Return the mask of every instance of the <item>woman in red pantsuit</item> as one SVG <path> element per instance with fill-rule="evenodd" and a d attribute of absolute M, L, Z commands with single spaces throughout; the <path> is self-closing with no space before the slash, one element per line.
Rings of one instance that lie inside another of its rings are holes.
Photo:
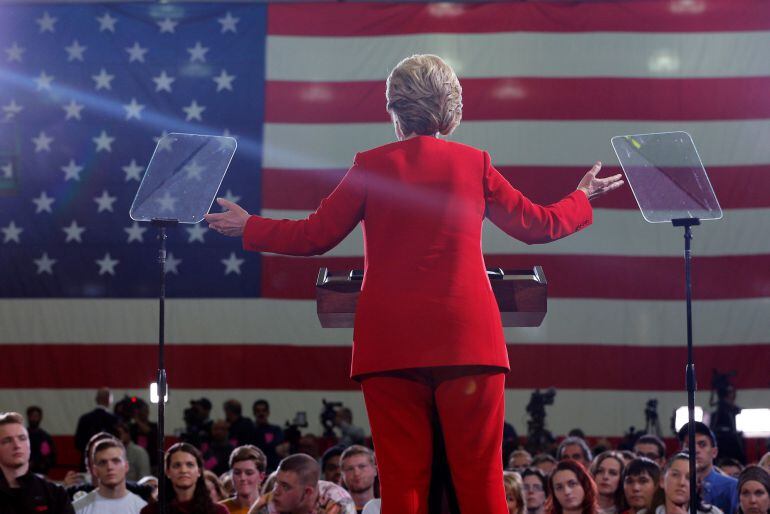
<path fill-rule="evenodd" d="M 235 204 L 218 198 L 226 212 L 205 217 L 212 228 L 228 236 L 242 236 L 244 249 L 291 255 L 319 255 L 334 247 L 361 222 L 364 235 L 365 271 L 355 321 L 351 377 L 361 382 L 378 460 L 384 514 L 426 514 L 432 451 L 432 418 L 437 414 L 446 445 L 447 459 L 462 514 L 505 514 L 507 510 L 502 478 L 501 440 L 504 415 L 504 373 L 510 369 L 498 308 L 487 276 L 481 247 L 482 224 L 485 216 L 512 237 L 528 243 L 542 243 L 562 238 L 589 225 L 593 221 L 589 199 L 621 186 L 620 174 L 606 179 L 595 178 L 602 164 L 598 163 L 582 178 L 577 190 L 551 206 L 535 205 L 509 184 L 492 165 L 487 152 L 437 137 L 450 134 L 459 123 L 462 111 L 461 88 L 453 70 L 437 56 L 417 55 L 403 60 L 391 73 L 387 82 L 387 109 L 393 119 L 398 141 L 356 155 L 352 167 L 329 197 L 323 200 L 317 211 L 304 220 L 274 220 L 251 215 Z"/>

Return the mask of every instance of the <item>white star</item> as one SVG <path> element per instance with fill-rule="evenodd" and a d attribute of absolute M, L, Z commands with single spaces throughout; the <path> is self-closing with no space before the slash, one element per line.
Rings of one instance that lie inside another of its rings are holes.
<path fill-rule="evenodd" d="M 160 136 L 153 138 L 157 146 L 157 151 L 161 151 L 166 150 L 171 151 L 174 140 L 173 138 L 167 137 L 168 135 L 167 131 L 164 130 Z"/>
<path fill-rule="evenodd" d="M 162 197 L 154 199 L 160 206 L 161 211 L 165 211 L 167 210 L 173 212 L 177 198 L 171 196 L 167 190 Z"/>
<path fill-rule="evenodd" d="M 134 118 L 140 121 L 141 117 L 141 112 L 146 106 L 138 103 L 135 98 L 132 98 L 130 103 L 122 106 L 126 111 L 126 120 Z"/>
<path fill-rule="evenodd" d="M 54 25 L 58 20 L 58 19 L 50 16 L 47 11 L 46 11 L 42 17 L 36 19 L 36 22 L 39 26 L 39 32 L 42 33 L 47 31 L 51 32 L 55 32 Z"/>
<path fill-rule="evenodd" d="M 211 78 L 216 82 L 217 86 L 217 92 L 226 89 L 231 91 L 233 90 L 232 83 L 236 76 L 227 74 L 226 70 L 223 69 L 219 76 Z"/>
<path fill-rule="evenodd" d="M 99 267 L 99 276 L 107 273 L 114 276 L 115 272 L 114 267 L 121 261 L 111 258 L 109 252 L 105 254 L 104 259 L 98 259 L 94 261 Z"/>
<path fill-rule="evenodd" d="M 188 243 L 191 243 L 197 241 L 204 243 L 204 235 L 209 229 L 198 222 L 198 224 L 195 224 L 191 227 L 186 228 L 189 234 L 188 239 Z"/>
<path fill-rule="evenodd" d="M 160 29 L 160 33 L 175 33 L 175 28 L 179 22 L 169 19 L 171 18 L 166 18 L 158 22 L 157 23 Z"/>
<path fill-rule="evenodd" d="M 99 24 L 99 31 L 101 32 L 106 30 L 115 33 L 115 23 L 119 20 L 110 16 L 110 14 L 105 12 L 103 16 L 95 18 Z"/>
<path fill-rule="evenodd" d="M 137 164 L 135 159 L 132 159 L 129 165 L 123 166 L 122 169 L 126 174 L 125 181 L 134 180 L 141 181 L 141 174 L 145 168 Z"/>
<path fill-rule="evenodd" d="M 169 252 L 166 259 L 165 264 L 165 273 L 172 273 L 178 275 L 178 267 L 180 263 L 181 265 L 182 260 L 174 257 L 173 253 Z"/>
<path fill-rule="evenodd" d="M 50 151 L 50 145 L 55 139 L 47 136 L 45 132 L 41 131 L 39 135 L 31 140 L 35 146 L 35 152 L 37 153 L 43 151 Z"/>
<path fill-rule="evenodd" d="M 175 81 L 175 78 L 170 76 L 166 74 L 164 69 L 159 76 L 152 78 L 156 85 L 155 92 L 163 91 L 172 92 L 171 84 Z"/>
<path fill-rule="evenodd" d="M 190 121 L 194 119 L 202 121 L 201 113 L 207 108 L 204 106 L 198 105 L 196 100 L 193 100 L 191 104 L 187 107 L 183 107 L 183 110 L 186 114 L 186 121 Z"/>
<path fill-rule="evenodd" d="M 97 90 L 104 89 L 111 90 L 111 81 L 115 78 L 114 75 L 108 74 L 104 68 L 101 69 L 98 75 L 93 75 L 92 78 L 95 82 L 95 89 Z"/>
<path fill-rule="evenodd" d="M 74 118 L 81 121 L 81 112 L 85 105 L 77 103 L 75 100 L 70 100 L 69 104 L 62 106 L 65 111 L 65 120 L 70 120 L 68 119 Z"/>
<path fill-rule="evenodd" d="M 202 179 L 201 173 L 206 169 L 194 160 L 187 165 L 183 168 L 187 173 L 187 179 L 194 178 L 199 181 Z"/>
<path fill-rule="evenodd" d="M 0 170 L 2 170 L 3 178 L 8 179 L 14 178 L 13 177 L 13 166 L 11 162 L 8 162 L 8 163 L 2 166 L 0 166 Z"/>
<path fill-rule="evenodd" d="M 80 181 L 80 174 L 84 168 L 80 166 L 75 163 L 74 159 L 70 159 L 70 162 L 66 166 L 62 166 L 61 169 L 65 174 L 65 182 L 71 179 L 76 181 Z"/>
<path fill-rule="evenodd" d="M 35 81 L 37 85 L 37 91 L 44 90 L 51 90 L 51 84 L 54 79 L 54 76 L 47 75 L 45 71 L 43 70 Z"/>
<path fill-rule="evenodd" d="M 226 194 L 222 197 L 225 199 L 229 201 L 234 203 L 238 203 L 240 201 L 241 197 L 233 194 L 230 189 L 227 189 Z M 226 209 L 222 208 L 220 209 L 224 210 Z"/>
<path fill-rule="evenodd" d="M 100 135 L 91 139 L 96 145 L 96 152 L 103 150 L 110 152 L 112 151 L 111 146 L 115 139 L 115 137 L 109 137 L 105 130 L 102 130 Z"/>
<path fill-rule="evenodd" d="M 129 62 L 139 61 L 139 62 L 145 63 L 144 55 L 148 52 L 148 48 L 144 48 L 140 46 L 138 42 L 135 42 L 133 46 L 124 49 L 129 53 Z"/>
<path fill-rule="evenodd" d="M 86 230 L 85 227 L 78 226 L 76 220 L 73 220 L 71 224 L 67 227 L 63 227 L 62 230 L 66 233 L 66 238 L 65 242 L 67 243 L 74 240 L 79 243 L 83 242 L 81 238 L 83 232 Z"/>
<path fill-rule="evenodd" d="M 200 40 L 194 45 L 196 46 L 186 49 L 190 54 L 190 62 L 194 62 L 199 59 L 202 62 L 206 62 L 205 54 L 206 54 L 210 48 L 201 46 Z"/>
<path fill-rule="evenodd" d="M 11 47 L 6 48 L 5 51 L 7 54 L 7 62 L 11 62 L 15 61 L 18 62 L 22 62 L 22 55 L 25 51 L 25 48 L 18 46 L 17 42 L 14 41 Z"/>
<path fill-rule="evenodd" d="M 15 99 L 12 99 L 11 102 L 3 106 L 2 108 L 5 113 L 5 120 L 9 120 L 19 113 L 23 110 L 23 106 L 16 103 Z"/>
<path fill-rule="evenodd" d="M 236 24 L 239 22 L 240 18 L 233 17 L 228 10 L 225 17 L 221 18 L 218 18 L 218 21 L 221 25 L 221 33 L 225 33 L 231 30 L 233 33 L 237 33 Z"/>
<path fill-rule="evenodd" d="M 108 211 L 113 213 L 113 204 L 118 198 L 114 196 L 110 196 L 107 190 L 103 190 L 102 194 L 98 197 L 94 197 L 93 200 L 98 204 L 98 208 L 97 212 Z"/>
<path fill-rule="evenodd" d="M 84 61 L 83 54 L 87 47 L 85 46 L 81 46 L 77 40 L 74 40 L 72 44 L 65 48 L 68 55 L 68 62 L 75 60 Z"/>
<path fill-rule="evenodd" d="M 37 267 L 37 274 L 47 273 L 49 274 L 53 274 L 53 265 L 58 261 L 55 259 L 50 259 L 45 251 L 39 259 L 34 259 L 33 261 Z"/>
<path fill-rule="evenodd" d="M 134 221 L 131 227 L 124 228 L 124 230 L 128 235 L 127 243 L 131 243 L 133 241 L 137 241 L 143 244 L 143 233 L 148 229 L 139 225 L 138 222 Z"/>
<path fill-rule="evenodd" d="M 51 205 L 55 202 L 55 198 L 49 197 L 45 191 L 41 191 L 40 196 L 31 200 L 36 206 L 36 214 L 44 212 L 52 213 Z"/>
<path fill-rule="evenodd" d="M 227 275 L 233 273 L 240 275 L 241 273 L 240 266 L 244 263 L 244 259 L 237 258 L 234 252 L 231 253 L 228 259 L 222 259 L 221 261 L 225 266 L 225 270 L 224 274 Z"/>
<path fill-rule="evenodd" d="M 20 243 L 20 235 L 25 229 L 16 226 L 13 220 L 7 226 L 0 229 L 4 234 L 4 243 L 7 243 L 12 240 L 16 242 L 16 243 Z"/>

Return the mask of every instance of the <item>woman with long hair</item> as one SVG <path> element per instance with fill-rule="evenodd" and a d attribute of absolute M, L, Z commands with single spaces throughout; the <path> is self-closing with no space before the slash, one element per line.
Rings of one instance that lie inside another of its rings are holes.
<path fill-rule="evenodd" d="M 766 514 L 770 513 L 770 474 L 763 468 L 759 466 L 747 466 L 741 473 L 738 480 L 739 504 L 738 514 Z"/>
<path fill-rule="evenodd" d="M 654 514 L 688 514 L 690 501 L 690 482 L 689 455 L 685 452 L 680 452 L 671 457 L 664 468 L 661 482 L 664 493 L 663 502 L 655 507 Z M 700 495 L 696 495 L 698 514 L 723 514 L 720 509 L 712 505 L 704 504 L 701 500 Z"/>
<path fill-rule="evenodd" d="M 625 467 L 625 460 L 620 452 L 614 451 L 605 451 L 598 455 L 593 462 L 590 470 L 597 486 L 598 496 L 598 510 L 599 514 L 616 514 L 622 512 L 625 508 L 625 501 L 622 480 Z"/>
<path fill-rule="evenodd" d="M 208 488 L 205 482 L 203 463 L 200 452 L 193 446 L 187 443 L 181 442 L 173 445 L 167 450 L 164 461 L 165 477 L 165 491 L 167 510 L 167 514 L 229 514 L 224 506 L 215 503 L 210 496 Z M 155 503 L 146 506 L 142 509 L 141 514 L 156 514 L 160 512 L 159 503 Z"/>
<path fill-rule="evenodd" d="M 597 514 L 598 510 L 597 497 L 597 488 L 593 479 L 582 464 L 574 460 L 568 459 L 559 462 L 550 476 L 548 480 L 549 495 L 546 506 L 546 513 L 551 514 Z"/>
<path fill-rule="evenodd" d="M 226 499 L 227 497 L 217 475 L 213 472 L 209 470 L 204 470 L 204 479 L 208 489 L 211 499 L 216 503 Z"/>
<path fill-rule="evenodd" d="M 519 473 L 511 471 L 503 471 L 503 479 L 506 495 L 506 499 L 508 507 L 508 514 L 524 514 L 526 505 L 523 499 L 522 488 L 522 479 Z"/>

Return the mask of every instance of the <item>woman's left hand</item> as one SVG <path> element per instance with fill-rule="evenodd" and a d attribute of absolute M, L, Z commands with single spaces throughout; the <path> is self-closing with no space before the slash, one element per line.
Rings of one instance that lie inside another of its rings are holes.
<path fill-rule="evenodd" d="M 216 200 L 219 205 L 225 209 L 225 212 L 219 213 L 209 213 L 204 216 L 210 227 L 216 231 L 224 235 L 234 237 L 238 237 L 242 235 L 246 222 L 251 215 L 238 205 L 223 198 L 217 198 Z"/>
<path fill-rule="evenodd" d="M 597 178 L 596 176 L 601 169 L 601 162 L 597 162 L 584 176 L 581 180 L 577 188 L 585 193 L 590 201 L 598 197 L 622 186 L 624 182 L 621 178 L 622 174 L 618 174 L 605 178 Z"/>

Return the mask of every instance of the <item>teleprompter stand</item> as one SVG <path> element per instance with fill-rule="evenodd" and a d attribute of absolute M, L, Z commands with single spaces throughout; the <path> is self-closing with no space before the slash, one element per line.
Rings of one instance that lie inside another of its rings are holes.
<path fill-rule="evenodd" d="M 694 395 L 697 387 L 693 351 L 692 328 L 691 227 L 700 225 L 701 220 L 721 219 L 722 212 L 692 139 L 686 131 L 613 137 L 611 142 L 645 220 L 651 223 L 671 222 L 673 227 L 684 227 L 684 244 L 686 299 L 687 355 L 685 377 L 688 405 L 688 443 L 690 482 L 689 514 L 697 514 L 697 486 L 695 460 L 695 442 Z"/>

